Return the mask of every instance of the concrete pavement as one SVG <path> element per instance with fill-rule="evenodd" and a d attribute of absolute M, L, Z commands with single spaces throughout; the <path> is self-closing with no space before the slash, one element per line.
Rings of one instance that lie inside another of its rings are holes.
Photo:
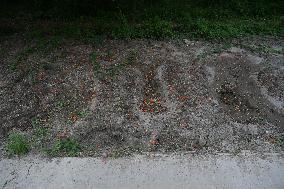
<path fill-rule="evenodd" d="M 0 162 L 0 187 L 6 189 L 10 188 L 29 189 L 55 189 L 60 188 L 73 189 L 107 189 L 111 188 L 120 189 L 132 188 L 153 189 L 172 189 L 176 188 L 181 189 L 263 189 L 284 189 L 284 159 L 278 154 L 269 154 L 264 157 L 257 155 L 248 153 L 244 154 L 237 156 L 232 156 L 227 154 L 211 155 L 174 155 L 168 156 L 162 155 L 138 156 L 127 158 L 111 159 L 89 158 L 57 158 L 49 160 L 36 157 L 27 157 L 20 159 L 2 159 Z"/>

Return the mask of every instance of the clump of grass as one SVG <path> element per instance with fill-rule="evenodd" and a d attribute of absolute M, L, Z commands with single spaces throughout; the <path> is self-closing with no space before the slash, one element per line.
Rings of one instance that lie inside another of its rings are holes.
<path fill-rule="evenodd" d="M 163 20 L 156 16 L 152 19 L 149 20 L 144 23 L 144 31 L 145 33 L 143 37 L 150 38 L 162 39 L 163 38 L 171 38 L 175 36 L 174 30 L 173 26 L 169 21 Z"/>
<path fill-rule="evenodd" d="M 49 154 L 53 156 L 65 155 L 70 156 L 78 156 L 80 151 L 80 146 L 76 140 L 69 138 L 65 138 L 67 139 L 60 139 L 56 141 L 52 148 L 52 149 L 49 150 Z"/>
<path fill-rule="evenodd" d="M 113 28 L 113 30 L 111 34 L 112 37 L 121 39 L 124 38 L 128 39 L 137 38 L 143 34 L 141 30 L 141 33 L 139 33 L 135 27 L 127 23 L 125 24 L 123 24 L 117 27 Z"/>
<path fill-rule="evenodd" d="M 164 20 L 157 16 L 156 17 L 149 19 L 146 20 L 136 25 L 132 23 L 125 22 L 117 27 L 114 27 L 112 30 L 111 36 L 115 38 L 126 38 L 130 39 L 137 38 L 151 38 L 155 39 L 172 38 L 176 35 L 173 25 L 170 21 Z"/>
<path fill-rule="evenodd" d="M 62 100 L 61 100 L 57 102 L 57 106 L 60 110 L 61 109 L 67 104 Z"/>
<path fill-rule="evenodd" d="M 29 149 L 29 146 L 28 141 L 25 136 L 19 133 L 13 133 L 9 135 L 7 145 L 7 150 L 9 154 L 14 155 L 22 155 L 28 153 Z"/>

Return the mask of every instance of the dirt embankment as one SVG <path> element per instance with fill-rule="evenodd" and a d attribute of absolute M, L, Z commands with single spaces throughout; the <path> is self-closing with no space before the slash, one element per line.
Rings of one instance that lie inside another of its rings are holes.
<path fill-rule="evenodd" d="M 34 135 L 37 128 L 47 128 L 49 133 L 39 141 L 44 148 L 50 148 L 59 137 L 72 137 L 81 145 L 81 156 L 105 155 L 112 156 L 152 151 L 169 152 L 222 152 L 237 153 L 242 150 L 250 150 L 258 152 L 283 151 L 284 103 L 284 83 L 283 40 L 266 38 L 249 41 L 245 39 L 231 41 L 230 45 L 193 41 L 104 41 L 102 45 L 92 46 L 76 42 L 64 41 L 47 51 L 33 48 L 33 44 L 28 44 L 19 38 L 12 37 L 1 40 L 0 87 L 0 127 L 2 148 L 8 133 L 14 130 L 21 130 L 35 142 Z M 34 147 L 33 151 L 37 154 L 38 148 Z M 95 60 L 91 59 L 93 53 Z"/>

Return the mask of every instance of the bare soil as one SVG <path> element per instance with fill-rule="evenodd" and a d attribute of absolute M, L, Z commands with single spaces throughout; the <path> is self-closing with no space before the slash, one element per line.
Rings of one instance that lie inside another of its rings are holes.
<path fill-rule="evenodd" d="M 258 153 L 275 152 L 283 152 L 284 134 L 284 78 L 283 39 L 266 37 L 245 38 L 222 42 L 209 42 L 184 40 L 166 41 L 134 40 L 128 41 L 106 40 L 100 45 L 89 45 L 81 42 L 62 40 L 55 46 L 47 46 L 42 49 L 34 48 L 26 53 L 28 49 L 36 45 L 36 41 L 28 41 L 18 35 L 0 38 L 0 136 L 1 156 L 5 155 L 5 141 L 10 131 L 21 131 L 33 141 L 32 153 L 38 153 L 43 149 L 50 148 L 56 140 L 66 137 L 74 138 L 81 146 L 81 156 L 117 156 L 154 151 L 166 153 L 182 152 L 203 153 L 212 153 L 223 152 L 236 154 L 244 150 L 250 150 Z M 48 129 L 48 133 L 40 139 L 34 136 L 38 128 Z M 96 63 L 92 62 L 90 55 L 95 52 L 97 56 Z M 11 65 L 16 65 L 16 69 L 11 69 Z"/>

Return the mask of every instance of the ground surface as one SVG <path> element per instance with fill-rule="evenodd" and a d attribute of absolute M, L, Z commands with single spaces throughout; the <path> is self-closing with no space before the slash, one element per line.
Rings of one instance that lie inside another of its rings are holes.
<path fill-rule="evenodd" d="M 273 155 L 266 159 L 262 159 L 252 154 L 244 154 L 237 156 L 232 156 L 223 154 L 215 156 L 196 156 L 192 155 L 174 156 L 167 157 L 158 155 L 145 157 L 143 156 L 137 156 L 130 158 L 121 158 L 113 160 L 107 160 L 92 158 L 60 158 L 49 161 L 32 157 L 24 158 L 20 160 L 6 159 L 0 161 L 0 186 L 5 189 L 12 188 L 52 188 L 85 189 L 89 188 L 104 189 L 112 188 L 121 189 L 129 188 L 156 189 L 173 189 L 173 188 L 186 189 L 190 188 L 199 189 L 282 189 L 284 185 L 283 177 L 284 165 L 283 159 L 279 159 L 278 155 Z"/>
<path fill-rule="evenodd" d="M 221 42 L 211 42 L 183 40 L 167 41 L 135 40 L 127 41 L 105 40 L 100 44 L 91 45 L 78 41 L 59 39 L 50 39 L 46 40 L 28 39 L 18 35 L 0 38 L 0 187 L 5 188 L 73 188 L 135 188 L 139 186 L 145 188 L 214 188 L 283 188 L 284 184 L 282 177 L 284 170 L 283 154 L 284 138 L 284 76 L 283 39 L 268 37 L 253 37 Z M 18 159 L 7 152 L 7 138 L 10 133 L 21 133 L 29 140 L 29 156 Z M 48 159 L 53 156 L 77 156 L 90 158 L 60 158 Z"/>
<path fill-rule="evenodd" d="M 32 149 L 30 153 L 37 154 L 52 147 L 56 140 L 64 138 L 72 138 L 80 144 L 80 156 L 94 156 L 117 157 L 137 153 L 156 151 L 167 153 L 177 152 L 218 153 L 222 152 L 236 154 L 243 150 L 250 150 L 258 153 L 283 152 L 284 110 L 284 79 L 283 40 L 278 38 L 264 37 L 245 38 L 219 43 L 186 40 L 170 41 L 133 40 L 127 41 L 106 40 L 99 44 L 93 46 L 80 42 L 63 40 L 43 42 L 27 40 L 17 35 L 1 38 L 0 91 L 0 127 L 1 157 L 5 156 L 5 141 L 9 132 L 19 131 L 30 138 Z M 37 133 L 41 129 L 45 131 L 39 138 Z M 58 152 L 59 157 L 67 154 Z"/>

